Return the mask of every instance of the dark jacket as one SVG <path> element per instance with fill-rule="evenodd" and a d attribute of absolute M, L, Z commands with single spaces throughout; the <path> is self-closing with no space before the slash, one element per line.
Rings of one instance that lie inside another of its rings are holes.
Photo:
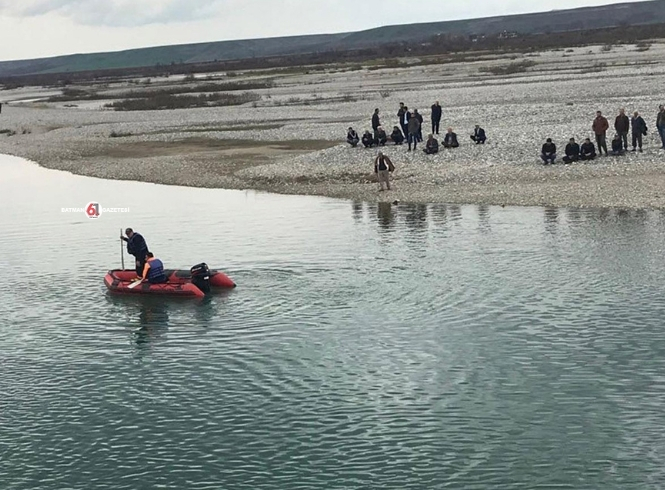
<path fill-rule="evenodd" d="M 625 115 L 620 115 L 616 117 L 615 124 L 615 128 L 617 132 L 622 133 L 626 133 L 629 131 L 630 127 L 630 119 L 624 114 Z"/>
<path fill-rule="evenodd" d="M 421 123 L 421 126 L 423 122 L 423 118 L 421 114 L 419 113 L 414 113 L 414 117 Z"/>
<path fill-rule="evenodd" d="M 430 141 L 429 138 L 426 142 L 426 149 L 429 151 L 433 152 L 438 151 L 439 147 L 438 139 L 432 138 Z"/>
<path fill-rule="evenodd" d="M 384 141 L 384 143 L 387 139 L 387 135 L 384 129 L 377 129 L 375 133 L 375 139 L 377 139 L 380 141 Z"/>
<path fill-rule="evenodd" d="M 143 261 L 149 251 L 145 240 L 140 234 L 135 232 L 132 237 L 127 240 L 127 252 L 132 255 L 138 260 Z"/>
<path fill-rule="evenodd" d="M 633 134 L 638 134 L 646 135 L 647 133 L 647 127 L 646 123 L 642 117 L 638 116 L 637 118 L 633 117 L 631 120 L 632 126 L 632 130 Z"/>
<path fill-rule="evenodd" d="M 411 112 L 407 110 L 407 111 L 403 113 L 402 119 L 400 120 L 400 124 L 408 124 L 412 116 Z"/>
<path fill-rule="evenodd" d="M 358 142 L 359 140 L 359 138 L 357 132 L 354 130 L 347 132 L 347 141 L 353 141 Z"/>
<path fill-rule="evenodd" d="M 372 117 L 372 129 L 375 130 L 381 125 L 380 122 L 379 115 L 375 113 Z"/>
<path fill-rule="evenodd" d="M 458 142 L 456 133 L 452 132 L 453 133 L 447 133 L 445 134 L 443 144 L 444 142 L 444 146 L 458 146 L 459 144 Z"/>
<path fill-rule="evenodd" d="M 659 128 L 665 128 L 665 110 L 661 111 L 660 111 L 657 116 L 656 126 Z"/>
<path fill-rule="evenodd" d="M 421 124 L 419 120 L 415 117 L 411 117 L 408 122 L 408 132 L 411 134 L 417 134 L 421 127 Z"/>
<path fill-rule="evenodd" d="M 606 118 L 602 116 L 597 116 L 593 123 L 592 129 L 596 135 L 604 135 L 609 128 L 609 124 Z"/>
<path fill-rule="evenodd" d="M 440 121 L 442 116 L 442 108 L 440 105 L 434 104 L 431 108 L 431 119 L 434 121 Z"/>
<path fill-rule="evenodd" d="M 393 172 L 395 168 L 390 159 L 386 155 L 380 156 L 382 157 L 377 157 L 374 168 L 375 172 L 389 170 L 387 171 Z"/>
<path fill-rule="evenodd" d="M 546 156 L 555 155 L 556 153 L 556 145 L 553 143 L 545 143 L 542 147 L 542 154 Z"/>
<path fill-rule="evenodd" d="M 404 112 L 405 112 L 403 108 L 401 106 L 397 113 L 397 116 L 398 120 L 400 123 L 401 124 L 403 120 Z"/>
<path fill-rule="evenodd" d="M 390 137 L 392 141 L 396 142 L 400 142 L 404 141 L 404 136 L 400 130 L 398 129 L 394 129 Z"/>
<path fill-rule="evenodd" d="M 362 139 L 362 141 L 365 146 L 370 146 L 374 144 L 374 139 L 372 135 L 372 134 L 367 131 L 363 134 Z"/>
<path fill-rule="evenodd" d="M 623 146 L 622 139 L 620 138 L 614 138 L 611 143 L 612 151 L 615 152 L 620 152 L 623 150 Z"/>
<path fill-rule="evenodd" d="M 565 153 L 567 157 L 575 158 L 579 157 L 580 153 L 580 145 L 576 143 L 568 143 L 565 149 Z"/>
<path fill-rule="evenodd" d="M 587 143 L 583 143 L 581 146 L 580 150 L 580 154 L 583 156 L 588 156 L 595 155 L 596 153 L 595 145 L 591 142 Z"/>
<path fill-rule="evenodd" d="M 475 140 L 485 141 L 486 139 L 486 134 L 484 129 L 482 128 L 476 128 L 478 129 L 474 129 L 474 135 L 473 135 Z"/>

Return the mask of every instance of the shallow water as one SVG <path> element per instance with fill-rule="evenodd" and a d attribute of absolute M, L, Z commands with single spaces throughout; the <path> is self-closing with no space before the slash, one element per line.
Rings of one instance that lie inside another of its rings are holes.
<path fill-rule="evenodd" d="M 665 479 L 665 358 L 663 252 L 665 215 L 660 213 L 430 205 L 370 205 L 336 200 L 102 181 L 47 170 L 4 156 L 0 160 L 0 263 L 8 276 L 0 296 L 0 487 L 4 489 L 213 489 L 492 488 L 657 489 Z M 106 270 L 120 266 L 119 229 L 129 226 L 143 233 L 151 249 L 170 267 L 185 268 L 202 261 L 227 272 L 240 285 L 235 291 L 201 301 L 109 297 L 101 281 Z M 61 213 L 62 207 L 83 207 L 91 200 L 107 207 L 130 207 L 130 213 L 104 213 L 95 221 L 80 213 Z"/>

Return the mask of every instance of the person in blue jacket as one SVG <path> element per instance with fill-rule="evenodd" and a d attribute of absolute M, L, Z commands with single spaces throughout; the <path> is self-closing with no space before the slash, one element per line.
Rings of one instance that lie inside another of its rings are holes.
<path fill-rule="evenodd" d="M 152 284 L 161 284 L 167 282 L 168 279 L 164 272 L 164 266 L 161 260 L 154 257 L 153 253 L 147 252 L 145 259 L 145 264 L 142 276 L 142 281 L 147 281 Z"/>
<path fill-rule="evenodd" d="M 135 258 L 136 273 L 140 277 L 142 276 L 146 260 L 145 258 L 149 251 L 146 241 L 141 234 L 135 232 L 130 228 L 125 229 L 126 237 L 122 236 L 120 238 L 127 243 L 127 252 Z"/>

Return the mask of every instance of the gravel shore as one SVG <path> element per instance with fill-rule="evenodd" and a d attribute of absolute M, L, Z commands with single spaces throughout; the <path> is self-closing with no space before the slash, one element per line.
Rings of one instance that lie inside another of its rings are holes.
<path fill-rule="evenodd" d="M 513 63 L 515 56 L 460 63 L 392 68 L 268 75 L 275 87 L 253 91 L 263 97 L 258 103 L 232 107 L 136 112 L 112 112 L 97 102 L 58 104 L 35 100 L 53 93 L 53 89 L 21 89 L 0 91 L 0 99 L 5 102 L 0 118 L 0 128 L 17 132 L 13 135 L 0 134 L 0 152 L 28 158 L 46 167 L 102 178 L 202 187 L 257 190 L 282 193 L 318 195 L 372 202 L 398 200 L 403 202 L 581 207 L 665 208 L 665 156 L 654 124 L 658 105 L 665 103 L 662 80 L 665 75 L 665 44 L 654 42 L 648 51 L 638 51 L 634 45 L 616 46 L 609 51 L 597 46 L 525 55 L 536 63 L 524 73 L 498 77 L 479 70 L 483 67 Z M 351 148 L 343 142 L 348 125 L 361 132 L 369 128 L 373 108 L 380 107 L 382 122 L 388 133 L 396 121 L 397 104 L 403 100 L 411 109 L 418 108 L 425 118 L 424 135 L 428 134 L 429 106 L 438 99 L 443 107 L 442 134 L 449 125 L 457 132 L 462 147 L 432 156 L 390 145 L 383 149 L 396 165 L 392 191 L 379 193 L 371 171 L 376 149 Z M 590 128 L 596 110 L 602 110 L 612 125 L 620 107 L 641 112 L 649 127 L 644 153 L 604 158 L 585 164 L 542 166 L 537 155 L 545 138 L 553 137 L 561 157 L 568 139 L 592 137 Z M 476 147 L 469 137 L 476 122 L 487 129 L 488 144 Z"/>

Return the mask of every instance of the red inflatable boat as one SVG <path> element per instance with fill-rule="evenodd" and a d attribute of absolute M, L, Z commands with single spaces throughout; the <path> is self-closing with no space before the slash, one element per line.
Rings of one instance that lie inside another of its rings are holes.
<path fill-rule="evenodd" d="M 138 277 L 134 270 L 112 270 L 107 273 L 104 279 L 104 283 L 109 290 L 114 293 L 137 294 L 165 295 L 191 297 L 201 297 L 205 296 L 205 290 L 192 283 L 192 276 L 190 271 L 186 270 L 165 270 L 168 281 L 162 284 L 152 284 L 145 282 L 133 288 L 128 288 Z M 236 284 L 225 274 L 214 270 L 209 270 L 209 283 L 210 289 L 226 289 L 235 288 Z"/>

